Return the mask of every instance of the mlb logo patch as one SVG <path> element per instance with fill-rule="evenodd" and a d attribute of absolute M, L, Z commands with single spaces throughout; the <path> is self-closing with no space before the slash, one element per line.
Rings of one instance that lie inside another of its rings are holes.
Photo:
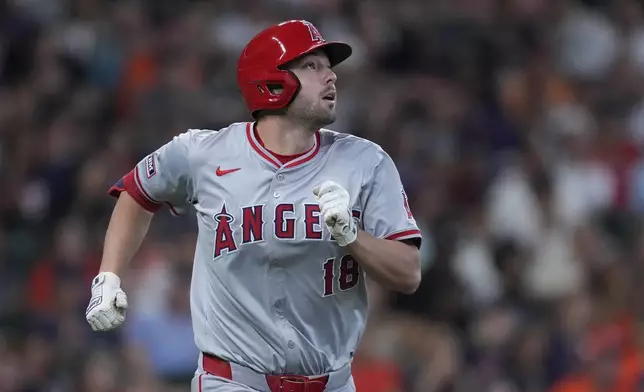
<path fill-rule="evenodd" d="M 408 220 L 414 220 L 414 218 L 409 205 L 408 198 L 403 188 L 401 191 L 404 207 L 406 211 Z"/>
<path fill-rule="evenodd" d="M 154 154 L 152 154 L 147 157 L 145 161 L 146 167 L 146 172 L 147 178 L 150 178 L 156 174 L 156 169 L 154 157 Z"/>

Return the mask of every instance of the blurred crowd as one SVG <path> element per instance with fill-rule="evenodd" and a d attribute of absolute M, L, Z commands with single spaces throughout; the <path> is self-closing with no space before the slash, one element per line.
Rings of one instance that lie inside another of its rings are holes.
<path fill-rule="evenodd" d="M 371 319 L 353 366 L 358 392 L 454 392 L 458 391 L 633 392 L 644 388 L 644 245 L 644 2 L 634 0 L 225 0 L 0 0 L 0 201 L 0 392 L 186 392 L 196 364 L 188 298 L 195 231 L 194 216 L 174 218 L 165 211 L 156 215 L 150 233 L 123 279 L 131 307 L 124 328 L 107 333 L 93 333 L 84 318 L 91 279 L 98 270 L 104 234 L 114 203 L 106 190 L 141 158 L 187 128 L 217 128 L 250 119 L 235 84 L 235 65 L 242 46 L 259 30 L 275 22 L 294 18 L 311 20 L 328 40 L 341 39 L 353 44 L 354 56 L 338 68 L 339 116 L 332 129 L 367 138 L 381 144 L 397 163 L 423 236 L 423 284 L 414 295 L 396 295 L 371 284 Z"/>

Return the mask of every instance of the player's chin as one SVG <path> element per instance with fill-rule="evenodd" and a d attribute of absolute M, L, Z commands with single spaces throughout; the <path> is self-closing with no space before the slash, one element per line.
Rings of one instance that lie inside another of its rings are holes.
<path fill-rule="evenodd" d="M 336 112 L 334 107 L 329 108 L 329 107 L 324 108 L 324 107 L 318 111 L 317 116 L 320 122 L 327 124 L 333 123 L 336 119 Z"/>
<path fill-rule="evenodd" d="M 325 113 L 318 116 L 318 123 L 323 125 L 321 126 L 323 126 L 331 124 L 336 121 L 336 117 L 335 112 L 331 112 L 329 113 Z"/>

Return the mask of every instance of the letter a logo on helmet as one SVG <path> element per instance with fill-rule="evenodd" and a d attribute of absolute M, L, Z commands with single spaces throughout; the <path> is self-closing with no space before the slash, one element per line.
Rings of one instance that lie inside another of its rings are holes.
<path fill-rule="evenodd" d="M 306 24 L 310 32 L 312 41 L 317 42 L 325 41 L 324 40 L 322 36 L 315 26 L 309 22 L 305 21 L 304 23 Z"/>
<path fill-rule="evenodd" d="M 316 27 L 310 22 L 303 20 L 289 20 L 267 28 L 252 38 L 243 50 L 239 58 L 237 70 L 237 82 L 245 102 L 254 119 L 258 110 L 275 110 L 287 107 L 295 97 L 300 87 L 300 82 L 294 74 L 283 67 L 290 62 L 302 56 L 320 49 L 327 54 L 332 67 L 346 60 L 352 54 L 352 49 L 348 44 L 341 42 L 327 42 Z"/>

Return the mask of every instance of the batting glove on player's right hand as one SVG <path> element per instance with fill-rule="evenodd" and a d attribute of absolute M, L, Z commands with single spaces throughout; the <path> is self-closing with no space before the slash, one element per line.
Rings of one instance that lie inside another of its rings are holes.
<path fill-rule="evenodd" d="M 86 311 L 86 319 L 94 331 L 107 331 L 116 328 L 124 322 L 125 318 L 126 310 L 128 306 L 127 297 L 124 291 L 120 288 L 121 280 L 116 274 L 109 272 L 101 272 L 93 279 L 91 289 L 92 295 Z"/>

